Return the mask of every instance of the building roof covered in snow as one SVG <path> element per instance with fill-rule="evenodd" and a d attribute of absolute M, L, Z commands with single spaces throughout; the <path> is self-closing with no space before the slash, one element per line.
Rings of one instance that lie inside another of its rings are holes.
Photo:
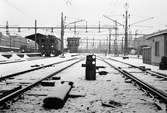
<path fill-rule="evenodd" d="M 158 36 L 167 34 L 167 29 L 164 30 L 163 30 L 156 32 L 153 33 L 151 34 L 143 36 L 147 38 L 144 39 L 149 40 L 151 38 Z"/>

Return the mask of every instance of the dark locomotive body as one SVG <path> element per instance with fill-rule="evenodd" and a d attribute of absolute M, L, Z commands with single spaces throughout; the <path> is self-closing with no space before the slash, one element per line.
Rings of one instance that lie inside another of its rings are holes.
<path fill-rule="evenodd" d="M 27 38 L 35 41 L 35 39 L 37 44 L 38 44 L 38 52 L 39 52 L 44 56 L 48 57 L 54 55 L 52 56 L 56 56 L 60 54 L 61 52 L 61 40 L 56 37 L 57 36 L 49 35 L 45 35 L 37 33 L 36 35 L 36 39 L 35 38 L 35 34 L 25 37 Z"/>
<path fill-rule="evenodd" d="M 44 37 L 39 40 L 42 41 L 38 44 L 39 50 L 40 51 L 42 55 L 49 56 L 53 55 L 56 56 L 60 54 L 60 48 L 61 50 L 60 46 L 61 47 L 60 45 L 61 43 L 60 39 L 56 38 L 57 37 L 50 35 L 45 36 L 47 35 L 44 36 Z"/>

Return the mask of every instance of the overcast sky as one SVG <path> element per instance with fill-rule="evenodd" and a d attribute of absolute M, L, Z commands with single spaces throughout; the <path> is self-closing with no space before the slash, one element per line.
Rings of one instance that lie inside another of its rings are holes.
<path fill-rule="evenodd" d="M 133 23 L 140 20 L 146 19 L 150 17 L 154 17 L 154 19 L 149 20 L 142 23 L 136 25 L 148 26 L 150 27 L 135 27 L 131 26 L 131 30 L 133 31 L 137 29 L 139 31 L 137 32 L 145 33 L 149 33 L 164 29 L 166 28 L 165 25 L 167 25 L 167 13 L 166 15 L 167 7 L 167 0 L 0 0 L 0 25 L 5 25 L 5 23 L 8 19 L 10 25 L 27 26 L 33 26 L 35 18 L 38 22 L 38 26 L 53 26 L 60 25 L 60 20 L 61 12 L 64 12 L 64 15 L 68 17 L 67 18 L 66 23 L 70 22 L 75 21 L 79 19 L 85 19 L 87 20 L 89 25 L 98 25 L 98 21 L 101 21 L 102 24 L 114 24 L 111 21 L 103 17 L 103 15 L 106 15 L 113 19 L 117 19 L 120 22 L 124 24 L 124 20 L 123 15 L 125 12 L 124 4 L 128 1 L 129 6 L 128 10 L 130 15 L 129 19 L 129 23 Z"/>

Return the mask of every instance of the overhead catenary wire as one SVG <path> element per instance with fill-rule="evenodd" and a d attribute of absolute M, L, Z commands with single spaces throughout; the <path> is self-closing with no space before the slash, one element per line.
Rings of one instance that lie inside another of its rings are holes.
<path fill-rule="evenodd" d="M 130 25 L 130 26 L 140 23 L 153 19 L 154 19 L 154 17 L 150 17 L 142 20 L 140 20 L 131 24 Z"/>
<path fill-rule="evenodd" d="M 19 13 L 23 15 L 24 16 L 28 17 L 29 19 L 33 19 L 30 15 L 26 13 L 22 10 L 19 8 L 14 4 L 8 0 L 2 0 L 6 3 L 5 4 L 14 9 Z"/>
<path fill-rule="evenodd" d="M 19 12 L 19 13 L 24 14 L 25 14 L 23 11 L 10 2 L 8 1 L 10 0 L 3 0 L 6 4 Z"/>

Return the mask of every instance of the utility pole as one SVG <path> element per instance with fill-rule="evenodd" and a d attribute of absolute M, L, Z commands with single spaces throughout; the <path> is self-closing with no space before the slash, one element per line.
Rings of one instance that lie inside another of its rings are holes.
<path fill-rule="evenodd" d="M 88 52 L 88 36 L 86 40 L 86 46 Z"/>
<path fill-rule="evenodd" d="M 106 48 L 105 52 L 105 56 L 106 56 L 109 50 L 108 51 L 109 47 L 108 49 L 108 44 L 109 40 L 108 42 L 108 37 L 106 37 L 106 44 L 105 42 L 106 47 L 105 50 Z"/>
<path fill-rule="evenodd" d="M 7 20 L 6 23 L 6 35 L 9 35 L 9 25 Z"/>
<path fill-rule="evenodd" d="M 93 43 L 92 45 L 93 45 L 92 49 L 93 47 L 94 49 L 94 33 L 93 35 L 93 41 L 92 39 Z"/>
<path fill-rule="evenodd" d="M 35 32 L 35 48 L 34 52 L 37 52 L 37 42 L 36 44 L 37 38 L 37 33 L 36 35 L 37 31 L 37 20 L 35 20 L 35 28 L 34 26 Z"/>
<path fill-rule="evenodd" d="M 100 32 L 100 20 L 99 22 L 99 34 Z"/>
<path fill-rule="evenodd" d="M 10 46 L 9 44 L 10 48 L 10 52 L 12 50 L 11 47 L 11 37 L 9 33 L 9 25 L 7 20 L 6 22 L 6 35 L 9 37 L 10 41 Z"/>
<path fill-rule="evenodd" d="M 85 30 L 86 34 L 88 32 L 87 29 L 87 20 L 86 23 L 86 32 Z"/>
<path fill-rule="evenodd" d="M 124 43 L 123 45 L 124 40 L 123 39 L 125 37 L 122 37 L 122 42 L 121 48 L 121 52 L 122 56 L 124 52 Z"/>
<path fill-rule="evenodd" d="M 108 39 L 109 43 L 109 55 L 111 52 L 111 29 L 109 29 L 109 41 Z"/>
<path fill-rule="evenodd" d="M 116 55 L 118 50 L 117 45 L 117 38 L 118 32 L 117 34 L 118 29 L 118 25 L 123 26 L 125 26 L 119 22 L 118 21 L 111 18 L 105 15 L 103 15 L 104 17 L 114 22 L 115 24 L 115 29 L 114 27 L 115 31 L 115 35 L 114 46 L 114 54 Z M 110 39 L 111 35 L 110 37 L 109 35 L 109 41 Z M 110 54 L 110 50 L 109 48 L 109 52 Z M 111 34 L 110 32 L 109 34 Z M 109 45 L 110 47 L 110 44 Z"/>
<path fill-rule="evenodd" d="M 101 40 L 99 38 L 99 52 L 100 54 L 102 49 L 100 48 L 102 47 L 101 44 Z"/>
<path fill-rule="evenodd" d="M 76 23 L 74 23 L 74 35 L 76 35 Z"/>
<path fill-rule="evenodd" d="M 114 55 L 117 55 L 118 48 L 117 47 L 117 29 L 118 31 L 117 26 L 117 21 L 115 21 L 115 28 L 116 26 L 115 30 L 115 34 L 114 47 Z"/>
<path fill-rule="evenodd" d="M 137 34 L 138 30 L 136 30 L 135 33 L 135 41 L 137 41 L 137 56 L 139 59 L 140 52 L 139 39 L 137 39 Z M 134 44 L 136 44 L 135 42 Z"/>
<path fill-rule="evenodd" d="M 126 9 L 125 14 L 125 38 L 124 51 L 124 56 L 128 54 L 128 11 L 127 7 L 128 9 L 128 4 L 126 2 L 125 7 L 125 11 Z"/>
<path fill-rule="evenodd" d="M 62 58 L 64 57 L 64 22 L 63 11 L 61 14 L 61 46 Z"/>

